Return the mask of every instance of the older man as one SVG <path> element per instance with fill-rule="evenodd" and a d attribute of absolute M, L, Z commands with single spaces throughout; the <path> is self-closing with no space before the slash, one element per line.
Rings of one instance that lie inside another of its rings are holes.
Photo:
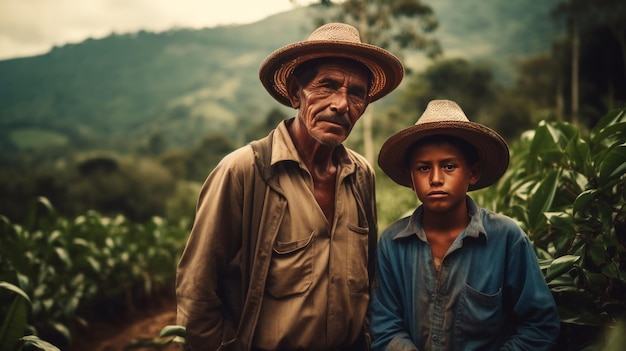
<path fill-rule="evenodd" d="M 178 323 L 187 327 L 187 344 L 194 350 L 361 350 L 368 345 L 366 315 L 377 234 L 373 169 L 362 157 L 342 145 L 369 104 L 394 90 L 402 80 L 403 68 L 398 59 L 386 50 L 361 42 L 358 31 L 347 24 L 331 23 L 316 29 L 307 40 L 282 47 L 268 56 L 260 67 L 260 79 L 267 90 L 278 102 L 296 109 L 296 116 L 279 124 L 267 137 L 243 147 L 226 156 L 208 177 L 200 193 L 195 222 L 177 271 Z"/>

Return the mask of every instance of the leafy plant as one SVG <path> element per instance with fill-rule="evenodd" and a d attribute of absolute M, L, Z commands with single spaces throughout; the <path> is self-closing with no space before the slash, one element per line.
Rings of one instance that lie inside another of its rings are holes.
<path fill-rule="evenodd" d="M 8 292 L 14 296 L 6 312 L 0 328 L 0 350 L 6 351 L 21 350 L 27 349 L 31 350 L 54 351 L 60 351 L 57 347 L 41 339 L 35 335 L 24 335 L 27 330 L 27 322 L 29 310 L 31 303 L 30 298 L 20 289 L 16 286 L 7 282 L 0 281 L 0 297 L 4 293 Z M 3 295 L 2 301 L 5 300 Z"/>
<path fill-rule="evenodd" d="M 159 335 L 153 338 L 144 338 L 133 341 L 124 347 L 124 351 L 140 349 L 147 350 L 159 350 L 163 349 L 169 345 L 176 345 L 178 348 L 183 349 L 185 344 L 186 329 L 182 326 L 176 325 L 167 325 L 160 331 Z"/>
<path fill-rule="evenodd" d="M 589 335 L 576 335 L 581 329 L 599 335 L 601 330 L 615 325 L 626 318 L 626 109 L 610 111 L 588 132 L 564 122 L 543 122 L 533 131 L 522 137 L 521 141 L 512 148 L 512 161 L 508 172 L 499 185 L 499 194 L 495 202 L 498 210 L 518 220 L 533 242 L 545 273 L 545 277 L 556 299 L 563 324 L 562 342 L 572 345 L 583 345 L 589 341 Z"/>
<path fill-rule="evenodd" d="M 145 223 L 132 223 L 122 216 L 106 217 L 94 211 L 90 211 L 73 219 L 58 216 L 51 203 L 44 198 L 40 198 L 30 206 L 29 217 L 23 224 L 13 224 L 6 217 L 0 216 L 0 280 L 14 285 L 30 297 L 32 318 L 28 325 L 29 329 L 58 344 L 70 344 L 73 332 L 78 328 L 86 328 L 89 319 L 95 316 L 99 318 L 114 317 L 120 313 L 125 314 L 132 313 L 138 305 L 157 298 L 171 289 L 175 276 L 175 266 L 187 234 L 187 224 L 171 225 L 157 217 Z"/>

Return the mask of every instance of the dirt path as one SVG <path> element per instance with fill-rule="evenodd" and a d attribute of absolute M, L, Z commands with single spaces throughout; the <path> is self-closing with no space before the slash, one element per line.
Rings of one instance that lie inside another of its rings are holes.
<path fill-rule="evenodd" d="M 175 324 L 176 320 L 175 302 L 171 301 L 164 304 L 153 311 L 145 312 L 141 315 L 121 325 L 121 323 L 91 323 L 89 327 L 89 331 L 83 335 L 78 336 L 72 346 L 70 351 L 121 351 L 134 340 L 155 338 L 165 326 Z M 132 350 L 142 351 L 153 350 L 169 351 L 182 350 L 178 345 L 168 345 L 167 347 L 158 349 L 146 347 L 140 348 L 133 348 Z"/>

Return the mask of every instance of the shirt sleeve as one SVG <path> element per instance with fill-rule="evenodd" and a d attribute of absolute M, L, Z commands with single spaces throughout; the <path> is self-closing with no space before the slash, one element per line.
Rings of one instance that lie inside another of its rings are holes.
<path fill-rule="evenodd" d="M 224 159 L 209 176 L 203 185 L 200 193 L 193 227 L 178 266 L 176 287 L 177 301 L 177 324 L 186 326 L 186 343 L 194 350 L 219 350 L 222 345 L 234 337 L 235 327 L 232 316 L 228 316 L 223 298 L 224 280 L 228 270 L 241 246 L 241 232 L 243 185 L 242 177 L 238 174 L 237 169 L 229 164 L 228 159 Z"/>
<path fill-rule="evenodd" d="M 398 275 L 394 273 L 393 263 L 389 258 L 394 255 L 389 252 L 388 248 L 391 243 L 391 237 L 383 235 L 377 249 L 377 280 L 372 291 L 371 301 L 369 309 L 369 316 L 371 325 L 372 347 L 372 351 L 393 351 L 397 350 L 410 351 L 417 351 L 418 349 L 405 329 L 403 318 L 404 307 L 402 305 L 402 297 L 400 293 L 402 284 L 398 280 Z"/>
<path fill-rule="evenodd" d="M 550 350 L 555 343 L 559 333 L 560 323 L 557 307 L 550 290 L 539 267 L 538 260 L 528 236 L 524 235 L 511 250 L 507 262 L 509 269 L 506 275 L 506 283 L 511 293 L 513 312 L 519 322 L 510 339 L 503 345 L 502 350 Z"/>

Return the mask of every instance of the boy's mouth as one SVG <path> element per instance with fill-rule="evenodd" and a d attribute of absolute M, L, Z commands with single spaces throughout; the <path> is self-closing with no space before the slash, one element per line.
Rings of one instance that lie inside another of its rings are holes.
<path fill-rule="evenodd" d="M 442 197 L 447 195 L 447 193 L 443 191 L 432 191 L 434 192 L 429 192 L 427 195 L 430 197 Z"/>

